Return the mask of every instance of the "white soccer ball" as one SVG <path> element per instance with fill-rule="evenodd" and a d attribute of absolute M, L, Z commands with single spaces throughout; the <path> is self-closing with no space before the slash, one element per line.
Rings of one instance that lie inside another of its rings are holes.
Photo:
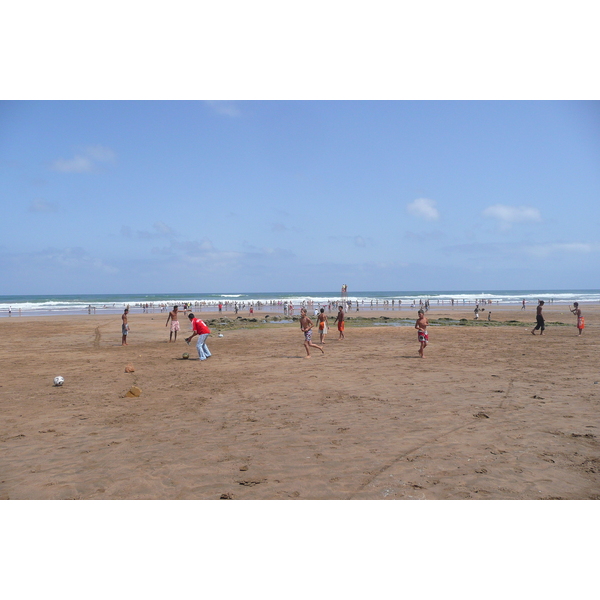
<path fill-rule="evenodd" d="M 56 376 L 54 379 L 54 385 L 57 386 L 62 386 L 64 383 L 64 378 L 61 376 Z"/>

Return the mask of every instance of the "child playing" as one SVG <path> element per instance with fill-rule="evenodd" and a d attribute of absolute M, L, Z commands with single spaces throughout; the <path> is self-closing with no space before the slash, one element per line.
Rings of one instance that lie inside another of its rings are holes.
<path fill-rule="evenodd" d="M 427 345 L 428 341 L 428 335 L 427 331 L 428 321 L 424 314 L 424 310 L 418 310 L 418 318 L 416 322 L 415 327 L 418 331 L 418 339 L 420 343 L 420 348 L 418 352 L 422 359 L 424 357 L 424 350 Z"/>
<path fill-rule="evenodd" d="M 579 306 L 578 302 L 574 302 L 574 307 L 572 310 L 569 306 L 571 312 L 576 315 L 577 319 L 577 328 L 579 332 L 579 335 L 581 335 L 585 326 L 584 318 L 581 310 Z"/>
<path fill-rule="evenodd" d="M 317 323 L 320 336 L 320 342 L 322 346 L 324 343 L 324 337 L 328 332 L 328 318 L 325 314 L 325 309 L 321 308 L 319 313 L 317 317 Z"/>
<path fill-rule="evenodd" d="M 323 354 L 324 352 L 322 347 L 313 343 L 312 342 L 312 331 L 313 323 L 307 315 L 307 311 L 304 307 L 301 311 L 300 327 L 304 334 L 305 339 L 304 344 L 307 354 L 306 358 L 311 358 L 309 347 L 314 347 L 320 349 Z"/>

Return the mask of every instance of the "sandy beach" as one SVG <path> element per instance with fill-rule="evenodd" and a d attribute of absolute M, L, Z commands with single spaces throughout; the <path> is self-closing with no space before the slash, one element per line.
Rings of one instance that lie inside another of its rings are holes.
<path fill-rule="evenodd" d="M 485 312 L 474 326 L 472 307 L 432 307 L 427 318 L 468 319 L 469 325 L 432 325 L 424 360 L 419 359 L 417 333 L 412 327 L 348 321 L 344 342 L 331 327 L 323 356 L 317 349 L 307 361 L 298 324 L 272 324 L 246 322 L 243 327 L 213 327 L 207 343 L 213 355 L 208 361 L 196 361 L 195 347 L 184 343 L 190 324 L 183 318 L 178 343 L 170 343 L 165 313 L 130 314 L 129 346 L 121 347 L 119 315 L 0 318 L 0 353 L 4 375 L 0 388 L 3 418 L 0 428 L 1 475 L 0 499 L 600 499 L 600 370 L 598 364 L 600 306 L 583 306 L 587 328 L 578 337 L 574 318 L 565 305 L 545 305 L 547 327 L 544 337 L 530 335 L 536 310 L 493 306 L 493 322 L 487 325 Z M 142 390 L 138 398 L 125 396 L 133 385 Z M 55 375 L 64 376 L 64 387 L 53 387 Z M 218 319 L 220 315 L 202 313 L 203 320 Z M 403 311 L 402 318 L 417 316 Z M 188 350 L 192 359 L 181 359 Z"/>

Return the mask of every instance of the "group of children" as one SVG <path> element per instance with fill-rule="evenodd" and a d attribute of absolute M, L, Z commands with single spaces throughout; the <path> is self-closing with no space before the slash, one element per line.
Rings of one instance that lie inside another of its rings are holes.
<path fill-rule="evenodd" d="M 312 320 L 308 317 L 306 308 L 301 308 L 300 328 L 304 335 L 304 344 L 307 354 L 306 358 L 310 358 L 310 347 L 318 348 L 323 354 L 324 335 L 328 334 L 328 318 L 325 314 L 325 309 L 321 308 L 317 316 L 317 324 L 320 337 L 320 345 L 312 343 L 312 331 L 313 325 Z M 337 327 L 339 334 L 339 341 L 345 338 L 344 332 L 345 326 L 345 314 L 342 306 L 339 306 L 338 313 L 334 321 L 334 326 L 337 322 Z"/>
<path fill-rule="evenodd" d="M 327 332 L 327 317 L 322 308 L 317 318 L 317 322 L 319 330 L 321 345 L 312 343 L 312 331 L 313 323 L 307 315 L 306 310 L 302 308 L 302 317 L 300 321 L 300 325 L 305 337 L 304 343 L 307 354 L 306 358 L 310 358 L 310 347 L 315 347 L 324 352 L 322 347 L 323 343 L 323 337 Z M 418 310 L 418 317 L 414 327 L 416 328 L 420 345 L 418 352 L 421 358 L 424 358 L 424 351 L 429 341 L 427 328 L 429 324 L 423 309 Z M 538 304 L 536 318 L 536 327 L 531 331 L 534 336 L 536 330 L 541 329 L 540 336 L 545 328 L 545 324 L 542 312 L 544 301 L 540 300 Z M 573 310 L 569 307 L 570 311 L 577 316 L 577 328 L 580 336 L 585 326 L 584 318 L 577 302 L 575 302 Z M 336 320 L 340 334 L 340 339 L 344 339 L 344 314 L 341 305 Z"/>
<path fill-rule="evenodd" d="M 328 319 L 322 307 L 317 317 L 317 324 L 320 336 L 320 345 L 316 344 L 312 342 L 312 331 L 313 325 L 312 320 L 308 317 L 306 309 L 303 308 L 301 312 L 300 326 L 301 330 L 304 334 L 304 344 L 307 354 L 306 358 L 310 358 L 310 348 L 313 347 L 318 349 L 323 353 L 324 336 L 327 332 L 327 325 Z M 418 311 L 418 318 L 415 325 L 415 329 L 417 329 L 420 346 L 418 353 L 424 359 L 424 350 L 428 343 L 428 334 L 427 330 L 428 322 L 423 309 Z M 334 324 L 338 323 L 339 340 L 344 339 L 344 314 L 343 307 L 340 305 Z"/>

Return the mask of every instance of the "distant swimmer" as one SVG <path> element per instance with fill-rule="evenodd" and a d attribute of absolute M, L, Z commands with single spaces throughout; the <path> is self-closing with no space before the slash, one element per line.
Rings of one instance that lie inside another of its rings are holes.
<path fill-rule="evenodd" d="M 573 306 L 575 307 L 572 310 L 570 307 L 570 311 L 577 316 L 577 328 L 579 331 L 579 335 L 581 335 L 585 326 L 584 317 L 583 317 L 581 309 L 580 310 L 579 305 L 576 301 Z"/>
<path fill-rule="evenodd" d="M 420 343 L 420 347 L 418 352 L 422 359 L 424 356 L 424 350 L 428 343 L 428 333 L 427 331 L 428 321 L 423 310 L 418 310 L 418 318 L 415 325 L 415 329 L 417 329 L 418 333 L 418 340 Z"/>
<path fill-rule="evenodd" d="M 542 312 L 544 301 L 539 299 L 538 305 L 536 311 L 536 326 L 531 332 L 534 336 L 536 330 L 540 329 L 540 335 L 543 335 L 545 328 L 545 321 Z"/>

